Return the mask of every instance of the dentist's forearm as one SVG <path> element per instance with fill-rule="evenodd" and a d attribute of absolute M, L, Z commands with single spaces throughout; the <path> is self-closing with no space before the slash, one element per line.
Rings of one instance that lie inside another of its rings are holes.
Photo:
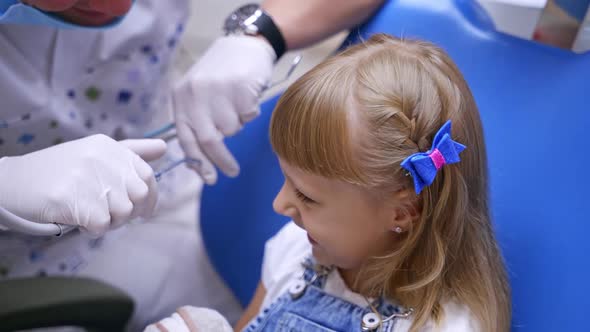
<path fill-rule="evenodd" d="M 379 8 L 384 0 L 340 0 L 336 1 L 324 0 L 264 0 L 261 7 L 269 14 L 282 33 L 289 50 L 305 47 L 322 40 L 340 31 L 351 28 L 361 23 Z"/>

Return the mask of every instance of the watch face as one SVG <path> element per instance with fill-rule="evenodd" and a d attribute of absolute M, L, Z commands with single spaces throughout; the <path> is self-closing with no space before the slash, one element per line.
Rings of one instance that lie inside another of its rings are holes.
<path fill-rule="evenodd" d="M 239 8 L 229 15 L 225 20 L 223 29 L 225 34 L 229 34 L 234 33 L 238 31 L 244 31 L 245 27 L 244 27 L 243 23 L 246 19 L 254 14 L 259 8 L 259 4 L 248 4 Z"/>

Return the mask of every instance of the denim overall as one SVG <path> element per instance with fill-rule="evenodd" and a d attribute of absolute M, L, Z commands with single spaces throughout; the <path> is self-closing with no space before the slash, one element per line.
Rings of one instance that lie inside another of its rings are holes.
<path fill-rule="evenodd" d="M 334 269 L 323 267 L 316 267 L 312 259 L 307 259 L 303 265 L 305 269 L 302 279 L 294 283 L 286 293 L 281 296 L 268 307 L 243 330 L 245 332 L 264 331 L 279 332 L 283 331 L 296 332 L 366 331 L 392 332 L 396 318 L 407 318 L 412 311 L 390 303 L 382 299 L 377 299 L 370 305 L 362 307 L 326 293 L 323 290 L 328 275 Z M 371 305 L 378 313 L 373 312 Z"/>

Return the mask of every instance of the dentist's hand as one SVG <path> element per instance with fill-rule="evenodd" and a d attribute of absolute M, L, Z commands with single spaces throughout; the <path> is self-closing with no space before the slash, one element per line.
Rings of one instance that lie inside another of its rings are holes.
<path fill-rule="evenodd" d="M 203 178 L 207 184 L 215 184 L 217 177 L 215 165 L 228 176 L 238 176 L 239 166 L 223 142 L 224 138 L 235 134 L 247 123 L 259 115 L 259 100 L 264 89 L 269 84 L 276 55 L 269 43 L 261 37 L 241 36 L 227 36 L 217 39 L 177 85 L 173 94 L 174 109 L 177 134 L 181 145 L 187 157 L 202 161 L 193 167 Z"/>
<path fill-rule="evenodd" d="M 116 141 L 104 135 L 95 135 L 48 148 L 21 156 L 0 158 L 0 206 L 20 217 L 37 223 L 58 223 L 78 226 L 94 235 L 101 235 L 110 228 L 118 226 L 138 216 L 147 217 L 153 212 L 157 199 L 157 187 L 152 168 L 145 162 L 161 157 L 166 151 L 165 141 L 155 139 Z"/>

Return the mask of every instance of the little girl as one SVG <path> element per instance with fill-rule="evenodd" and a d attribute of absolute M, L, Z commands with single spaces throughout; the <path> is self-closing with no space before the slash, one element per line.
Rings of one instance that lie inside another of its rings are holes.
<path fill-rule="evenodd" d="M 509 331 L 511 310 L 509 289 L 503 261 L 493 234 L 488 205 L 486 151 L 478 111 L 468 87 L 458 69 L 442 50 L 425 42 L 402 40 L 378 34 L 364 43 L 352 47 L 320 64 L 293 84 L 279 100 L 271 121 L 270 138 L 286 180 L 274 203 L 275 211 L 293 219 L 266 246 L 261 280 L 253 300 L 236 326 L 237 331 L 484 331 L 488 332 Z"/>

